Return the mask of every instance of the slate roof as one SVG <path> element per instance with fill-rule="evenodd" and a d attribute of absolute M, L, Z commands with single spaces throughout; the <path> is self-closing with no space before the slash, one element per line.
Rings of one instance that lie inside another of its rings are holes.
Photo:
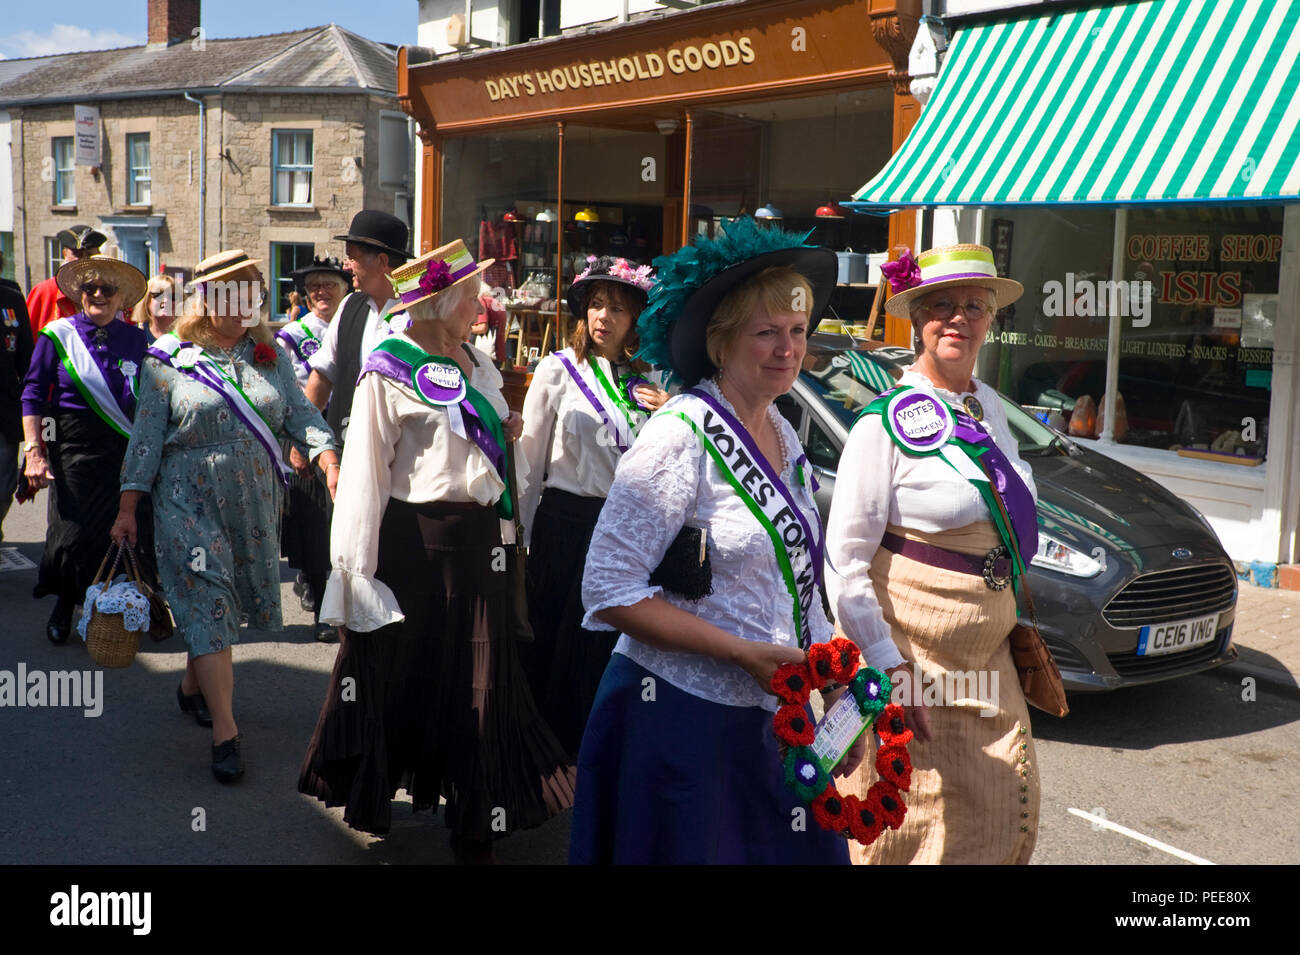
<path fill-rule="evenodd" d="M 0 60 L 0 107 L 130 98 L 161 93 L 249 90 L 296 92 L 396 92 L 396 47 L 363 38 L 334 24 L 296 31 L 255 37 L 205 40 L 205 49 L 196 49 L 190 40 L 163 47 L 140 46 L 15 60 Z"/>

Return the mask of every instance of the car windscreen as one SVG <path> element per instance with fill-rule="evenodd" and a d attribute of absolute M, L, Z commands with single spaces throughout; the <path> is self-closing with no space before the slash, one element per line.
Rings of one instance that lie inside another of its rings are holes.
<path fill-rule="evenodd" d="M 827 409 L 832 411 L 847 429 L 851 428 L 860 413 L 875 396 L 892 385 L 914 356 L 902 348 L 878 349 L 872 352 L 862 350 L 809 348 L 804 360 L 802 378 Z M 1021 455 L 1047 453 L 1056 441 L 1056 434 L 1031 416 L 1010 399 L 1000 394 L 1012 433 L 1017 440 Z"/>

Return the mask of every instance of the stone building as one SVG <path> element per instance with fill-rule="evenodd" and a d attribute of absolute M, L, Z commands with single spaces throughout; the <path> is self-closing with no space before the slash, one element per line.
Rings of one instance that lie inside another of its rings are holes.
<path fill-rule="evenodd" d="M 354 212 L 377 207 L 410 221 L 411 125 L 395 96 L 395 49 L 330 25 L 276 35 L 214 40 L 202 34 L 197 0 L 149 0 L 149 32 L 146 46 L 8 61 L 0 72 L 0 124 L 8 113 L 13 235 L 6 243 L 18 281 L 28 287 L 51 274 L 61 261 L 54 236 L 73 223 L 93 224 L 111 238 L 106 250 L 149 273 L 189 271 L 200 258 L 226 248 L 242 248 L 263 261 L 276 315 L 284 313 L 290 271 L 319 254 L 342 255 L 342 245 L 330 237 L 344 232 Z"/>

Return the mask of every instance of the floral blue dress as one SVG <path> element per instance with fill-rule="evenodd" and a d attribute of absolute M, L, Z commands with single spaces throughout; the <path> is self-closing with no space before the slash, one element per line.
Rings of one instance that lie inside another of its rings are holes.
<path fill-rule="evenodd" d="M 251 628 L 281 630 L 279 525 L 283 490 L 267 452 L 216 391 L 153 357 L 146 357 L 141 373 L 135 427 L 123 464 L 121 489 L 152 494 L 159 579 L 191 657 L 218 652 L 237 642 L 241 613 L 246 614 Z M 213 347 L 206 352 L 238 384 L 272 429 L 307 447 L 312 461 L 326 449 L 338 449 L 329 427 L 298 386 L 290 360 L 277 348 L 275 366 L 253 363 L 254 343 L 246 337 L 228 353 Z"/>

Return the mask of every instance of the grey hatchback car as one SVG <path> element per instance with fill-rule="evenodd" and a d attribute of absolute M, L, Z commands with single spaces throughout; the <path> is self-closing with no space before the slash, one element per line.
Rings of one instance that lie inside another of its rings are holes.
<path fill-rule="evenodd" d="M 1158 681 L 1203 671 L 1237 659 L 1231 640 L 1237 597 L 1237 580 L 1233 564 L 1202 514 L 1135 470 L 1077 444 L 1044 425 L 1010 399 L 1002 396 L 1021 457 L 1031 466 L 1038 491 L 1039 547 L 1030 567 L 1029 579 L 1041 632 L 1054 655 L 1068 691 L 1100 691 Z M 892 384 L 914 357 L 910 350 L 856 341 L 844 335 L 814 334 L 796 386 L 776 404 L 797 431 L 821 486 L 816 497 L 824 520 L 828 514 L 839 457 L 853 423 L 869 401 Z"/>

